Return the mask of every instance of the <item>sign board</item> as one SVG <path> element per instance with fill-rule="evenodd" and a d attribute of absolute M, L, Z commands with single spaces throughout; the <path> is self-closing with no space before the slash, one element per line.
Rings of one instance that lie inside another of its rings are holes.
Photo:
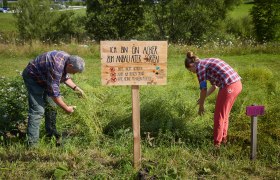
<path fill-rule="evenodd" d="M 167 41 L 101 41 L 100 45 L 101 57 L 101 81 L 102 85 L 144 85 L 167 85 Z"/>
<path fill-rule="evenodd" d="M 246 115 L 249 116 L 255 116 L 264 115 L 264 106 L 247 106 L 246 109 Z"/>

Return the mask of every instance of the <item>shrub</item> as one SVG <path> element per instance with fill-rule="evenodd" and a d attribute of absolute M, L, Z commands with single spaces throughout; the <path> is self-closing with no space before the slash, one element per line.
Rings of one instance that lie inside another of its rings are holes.
<path fill-rule="evenodd" d="M 17 20 L 17 24 L 20 38 L 26 41 L 30 42 L 33 40 L 39 40 L 45 42 L 56 42 L 65 41 L 69 42 L 74 38 L 80 39 L 84 38 L 85 32 L 84 27 L 85 21 L 85 17 L 79 16 L 75 16 L 75 13 L 72 11 L 67 11 L 63 12 L 57 11 L 50 11 L 50 5 L 49 1 L 45 0 L 41 1 L 37 0 L 33 0 L 29 1 L 25 0 L 19 0 L 17 10 L 15 16 Z"/>
<path fill-rule="evenodd" d="M 85 22 L 85 17 L 76 15 L 74 11 L 65 11 L 63 12 L 53 12 L 55 16 L 54 17 L 50 23 L 48 30 L 45 34 L 44 40 L 48 40 L 52 42 L 58 42 L 62 41 L 65 42 L 69 42 L 73 38 L 80 40 L 86 37 L 85 26 L 84 28 Z"/>
<path fill-rule="evenodd" d="M 22 127 L 18 127 L 23 124 L 25 122 L 27 115 L 27 111 L 28 107 L 27 102 L 27 93 L 23 81 L 21 77 L 13 78 L 9 79 L 4 77 L 0 77 L 0 97 L 1 95 L 0 104 L 0 131 L 3 133 L 9 131 L 9 132 L 13 131 L 17 131 Z"/>
<path fill-rule="evenodd" d="M 21 38 L 25 40 L 37 39 L 41 39 L 46 32 L 49 25 L 50 20 L 52 17 L 50 12 L 49 3 L 48 1 L 44 0 L 45 1 L 31 0 L 21 0 L 18 2 L 17 13 L 14 14 L 17 19 L 17 24 L 19 32 Z"/>

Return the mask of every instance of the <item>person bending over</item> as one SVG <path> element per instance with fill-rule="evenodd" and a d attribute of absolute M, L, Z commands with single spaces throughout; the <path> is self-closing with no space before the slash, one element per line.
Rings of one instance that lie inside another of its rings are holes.
<path fill-rule="evenodd" d="M 214 147 L 219 148 L 222 143 L 227 143 L 227 136 L 229 121 L 229 117 L 231 109 L 237 97 L 241 93 L 242 89 L 241 77 L 234 71 L 232 67 L 222 60 L 217 58 L 212 58 L 200 59 L 191 52 L 189 51 L 186 56 L 185 61 L 185 68 L 192 72 L 197 74 L 200 90 L 200 97 L 198 101 L 199 109 L 198 114 L 203 115 L 205 110 L 204 108 L 204 104 L 206 97 L 213 93 L 217 87 L 219 90 L 218 95 L 216 100 L 214 116 L 214 130 L 213 134 L 214 142 Z M 211 82 L 211 86 L 208 90 L 207 85 L 207 81 Z"/>
<path fill-rule="evenodd" d="M 56 114 L 57 116 L 56 105 L 57 105 L 63 109 L 66 113 L 70 114 L 74 112 L 74 106 L 67 105 L 63 100 L 60 93 L 60 83 L 65 83 L 69 87 L 78 92 L 79 94 L 84 95 L 83 90 L 76 85 L 72 80 L 69 75 L 70 74 L 80 73 L 84 71 L 85 66 L 85 62 L 81 57 L 69 54 L 63 51 L 54 50 L 49 52 L 44 53 L 38 56 L 33 60 L 29 62 L 27 66 L 24 70 L 22 74 L 24 82 L 28 92 L 28 104 L 29 102 L 28 121 L 27 133 L 28 139 L 28 146 L 32 147 L 37 145 L 39 138 L 39 131 L 41 119 L 45 114 L 45 127 L 48 138 L 49 137 L 55 136 L 57 141 L 57 145 L 60 145 L 61 135 L 57 132 L 56 125 Z"/>

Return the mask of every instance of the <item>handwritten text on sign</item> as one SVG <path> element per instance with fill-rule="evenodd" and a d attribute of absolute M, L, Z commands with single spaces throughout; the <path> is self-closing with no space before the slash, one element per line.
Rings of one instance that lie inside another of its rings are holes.
<path fill-rule="evenodd" d="M 167 73 L 167 41 L 101 41 L 101 71 L 102 85 L 166 85 Z"/>

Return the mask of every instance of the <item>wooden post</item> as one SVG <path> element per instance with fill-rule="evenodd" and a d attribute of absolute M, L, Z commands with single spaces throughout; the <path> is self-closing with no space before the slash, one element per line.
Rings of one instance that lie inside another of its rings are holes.
<path fill-rule="evenodd" d="M 258 106 L 255 104 L 251 105 L 253 106 L 247 106 L 246 109 L 246 114 L 247 116 L 251 116 L 251 154 L 250 158 L 251 160 L 255 160 L 256 159 L 257 149 L 257 116 L 264 115 L 264 106 Z"/>
<path fill-rule="evenodd" d="M 251 119 L 251 158 L 250 156 L 251 160 L 255 160 L 256 159 L 257 149 L 257 116 L 252 116 Z"/>
<path fill-rule="evenodd" d="M 134 147 L 133 145 L 134 152 L 133 150 L 134 158 L 134 168 L 136 169 L 140 169 L 141 163 L 141 155 L 140 136 L 140 104 L 139 89 L 139 85 L 132 85 L 132 117 L 133 133 Z"/>

